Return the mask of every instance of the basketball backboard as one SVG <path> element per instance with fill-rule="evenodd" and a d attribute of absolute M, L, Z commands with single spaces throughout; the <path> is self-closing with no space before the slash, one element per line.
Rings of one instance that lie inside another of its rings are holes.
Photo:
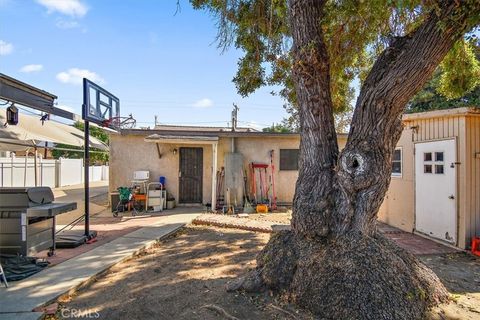
<path fill-rule="evenodd" d="M 83 95 L 82 118 L 87 121 L 100 125 L 104 125 L 114 118 L 120 117 L 120 102 L 118 98 L 109 92 L 93 82 L 85 78 L 83 80 Z"/>

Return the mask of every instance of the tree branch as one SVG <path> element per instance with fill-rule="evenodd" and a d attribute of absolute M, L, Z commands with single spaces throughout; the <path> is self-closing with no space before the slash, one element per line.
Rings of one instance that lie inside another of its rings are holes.
<path fill-rule="evenodd" d="M 381 143 L 398 130 L 399 118 L 408 102 L 424 85 L 431 77 L 436 68 L 457 40 L 459 40 L 471 25 L 467 21 L 473 17 L 480 20 L 480 1 L 460 1 L 450 0 L 448 1 L 440 1 L 437 8 L 432 9 L 428 17 L 412 34 L 396 39 L 382 54 L 376 62 L 365 81 L 358 98 L 349 136 L 349 143 L 364 139 L 371 140 L 372 132 Z"/>
<path fill-rule="evenodd" d="M 340 209 L 335 217 L 337 221 L 334 225 L 339 226 L 337 233 L 343 233 L 348 230 L 357 230 L 364 233 L 373 233 L 375 229 L 375 219 L 389 185 L 391 174 L 391 156 L 403 130 L 401 116 L 407 103 L 423 86 L 431 76 L 436 68 L 454 44 L 471 26 L 473 17 L 478 20 L 480 16 L 480 1 L 463 1 L 461 5 L 452 0 L 438 2 L 438 7 L 432 10 L 425 20 L 413 33 L 395 40 L 380 56 L 363 84 L 356 106 L 346 147 L 340 154 L 338 171 L 339 195 L 348 198 L 350 202 L 340 201 Z"/>

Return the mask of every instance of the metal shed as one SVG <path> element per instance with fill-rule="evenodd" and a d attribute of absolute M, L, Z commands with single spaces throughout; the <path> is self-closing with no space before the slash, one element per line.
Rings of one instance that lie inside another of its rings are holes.
<path fill-rule="evenodd" d="M 454 109 L 434 111 L 404 115 L 403 120 L 405 128 L 397 145 L 397 158 L 393 161 L 400 161 L 399 172 L 393 173 L 390 187 L 379 215 L 380 220 L 406 231 L 412 231 L 463 249 L 470 247 L 472 237 L 480 237 L 480 108 L 459 108 Z"/>

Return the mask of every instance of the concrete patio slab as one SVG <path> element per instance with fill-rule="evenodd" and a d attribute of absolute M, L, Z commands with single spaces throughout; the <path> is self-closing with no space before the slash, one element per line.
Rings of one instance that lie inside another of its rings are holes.
<path fill-rule="evenodd" d="M 152 245 L 159 239 L 177 230 L 201 214 L 194 212 L 187 213 L 182 212 L 166 216 L 158 217 L 156 222 L 122 236 L 114 240 L 45 270 L 31 277 L 19 282 L 12 282 L 8 289 L 0 288 L 0 320 L 7 319 L 35 319 L 39 318 L 19 318 L 23 317 L 34 316 L 32 310 L 56 298 L 74 288 L 79 286 L 92 277 L 119 262 L 130 257 L 142 249 Z"/>
<path fill-rule="evenodd" d="M 78 184 L 52 189 L 55 197 L 55 201 L 60 202 L 77 202 L 77 209 L 60 215 L 57 218 L 57 225 L 59 226 L 68 224 L 84 214 L 84 184 Z M 108 205 L 108 181 L 98 181 L 90 183 L 90 213 L 92 216 L 106 209 Z"/>

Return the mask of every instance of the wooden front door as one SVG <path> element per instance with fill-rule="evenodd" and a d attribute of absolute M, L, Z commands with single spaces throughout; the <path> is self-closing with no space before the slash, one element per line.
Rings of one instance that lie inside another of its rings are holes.
<path fill-rule="evenodd" d="M 198 148 L 182 147 L 180 149 L 179 162 L 180 160 L 179 169 L 179 203 L 202 203 L 203 195 L 202 197 L 203 171 L 203 148 Z"/>

